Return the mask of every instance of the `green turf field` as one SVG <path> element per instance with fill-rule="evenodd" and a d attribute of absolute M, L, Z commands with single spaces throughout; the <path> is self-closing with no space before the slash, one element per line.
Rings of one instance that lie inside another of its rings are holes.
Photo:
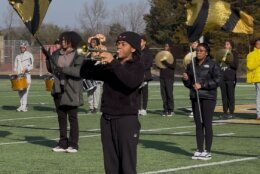
<path fill-rule="evenodd" d="M 212 150 L 212 160 L 206 161 L 191 160 L 191 156 L 196 149 L 194 126 L 193 120 L 187 116 L 189 114 L 183 109 L 191 105 L 188 96 L 188 90 L 180 84 L 174 87 L 175 105 L 175 111 L 176 115 L 173 117 L 160 117 L 162 105 L 158 83 L 153 82 L 150 86 L 148 110 L 148 116 L 140 117 L 140 121 L 142 126 L 142 130 L 138 147 L 138 173 L 154 174 L 163 173 L 192 174 L 254 174 L 259 173 L 260 167 L 260 124 L 238 124 L 214 123 L 214 136 Z M 104 174 L 103 165 L 102 149 L 100 139 L 99 123 L 100 113 L 94 115 L 86 114 L 87 108 L 87 104 L 80 108 L 79 114 L 80 132 L 79 150 L 77 154 L 57 153 L 52 153 L 51 148 L 55 146 L 58 139 L 58 125 L 53 103 L 49 92 L 45 91 L 44 81 L 33 79 L 29 96 L 29 111 L 25 113 L 20 112 L 16 112 L 19 101 L 17 92 L 11 90 L 10 80 L 0 79 L 0 104 L 1 108 L 0 121 L 0 174 L 72 174 Z M 236 89 L 236 104 L 255 104 L 255 90 L 253 86 L 239 84 Z M 247 112 L 236 114 L 236 118 L 255 118 L 255 114 L 245 113 Z M 214 120 L 219 120 L 220 113 L 215 113 Z M 220 94 L 217 103 L 221 105 Z M 84 98 L 88 99 L 85 93 Z"/>

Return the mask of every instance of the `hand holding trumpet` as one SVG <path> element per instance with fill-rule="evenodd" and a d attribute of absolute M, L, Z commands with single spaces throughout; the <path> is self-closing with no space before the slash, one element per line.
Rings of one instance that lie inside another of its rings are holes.
<path fill-rule="evenodd" d="M 100 60 L 101 64 L 107 64 L 111 63 L 114 59 L 113 55 L 111 53 L 107 52 L 102 52 L 102 54 L 101 52 L 99 56 L 101 59 Z"/>

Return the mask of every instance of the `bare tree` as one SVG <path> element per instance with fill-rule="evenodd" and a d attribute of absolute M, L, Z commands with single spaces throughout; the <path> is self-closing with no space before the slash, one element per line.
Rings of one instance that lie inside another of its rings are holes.
<path fill-rule="evenodd" d="M 131 3 L 119 5 L 119 6 L 114 8 L 114 11 L 118 12 L 112 17 L 113 23 L 118 23 L 124 27 L 128 30 L 133 31 L 139 33 L 143 32 L 145 28 L 145 22 L 143 19 L 144 14 L 145 14 L 148 12 L 149 8 L 150 7 L 148 2 L 144 1 L 140 1 L 136 3 Z"/>
<path fill-rule="evenodd" d="M 89 31 L 90 29 L 90 32 L 95 33 L 99 32 L 103 30 L 102 28 L 104 25 L 104 21 L 106 14 L 106 7 L 104 1 L 105 0 L 92 0 L 90 5 L 86 2 L 83 6 L 83 9 L 81 13 L 79 14 L 79 18 L 82 29 L 86 30 L 84 31 Z"/>
<path fill-rule="evenodd" d="M 6 13 L 4 13 L 4 25 L 5 23 L 4 27 L 7 32 L 4 34 L 7 36 L 7 40 L 10 40 L 12 37 L 12 30 L 13 30 L 12 28 L 13 26 L 18 24 L 18 16 L 10 5 L 9 7 L 8 5 Z"/>

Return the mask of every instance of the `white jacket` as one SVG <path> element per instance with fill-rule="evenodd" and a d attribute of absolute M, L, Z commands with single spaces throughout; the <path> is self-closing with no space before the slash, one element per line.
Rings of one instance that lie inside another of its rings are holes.
<path fill-rule="evenodd" d="M 30 52 L 26 51 L 24 53 L 20 53 L 20 54 L 16 56 L 14 64 L 14 71 L 18 73 L 16 74 L 21 74 L 23 69 L 26 69 L 26 73 L 29 73 L 33 68 L 33 60 L 34 62 L 33 56 Z"/>

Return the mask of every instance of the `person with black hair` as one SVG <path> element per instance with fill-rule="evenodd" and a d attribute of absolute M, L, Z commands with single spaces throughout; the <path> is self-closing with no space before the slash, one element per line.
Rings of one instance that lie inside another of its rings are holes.
<path fill-rule="evenodd" d="M 95 66 L 96 61 L 85 61 L 81 68 L 80 74 L 82 78 L 100 80 L 104 82 L 103 89 L 101 107 L 102 114 L 100 123 L 101 127 L 101 137 L 103 150 L 105 170 L 106 174 L 136 174 L 137 152 L 137 146 L 139 138 L 140 129 L 141 127 L 138 118 L 138 111 L 140 102 L 140 90 L 139 88 L 144 79 L 144 64 L 140 61 L 141 49 L 141 37 L 136 33 L 127 31 L 120 34 L 117 38 L 116 44 L 117 48 L 117 59 L 110 53 L 106 52 L 100 53 L 101 63 Z"/>
<path fill-rule="evenodd" d="M 226 51 L 227 54 L 223 57 L 220 63 L 221 70 L 222 74 L 222 81 L 220 86 L 222 99 L 223 109 L 224 114 L 223 118 L 228 119 L 232 118 L 234 117 L 235 103 L 235 88 L 237 79 L 236 78 L 236 70 L 238 69 L 239 63 L 238 54 L 236 50 L 235 49 L 233 41 L 229 40 L 226 40 L 225 43 L 224 47 Z M 230 51 L 233 55 L 233 60 L 231 60 L 227 59 L 227 55 Z"/>
<path fill-rule="evenodd" d="M 78 112 L 78 107 L 83 105 L 83 86 L 81 77 L 79 75 L 79 71 L 82 64 L 84 58 L 77 54 L 77 49 L 82 40 L 80 36 L 75 32 L 69 31 L 61 34 L 59 38 L 61 46 L 61 49 L 58 50 L 51 55 L 47 55 L 46 63 L 48 71 L 54 75 L 54 85 L 51 93 L 53 97 L 58 117 L 60 138 L 57 146 L 51 150 L 55 152 L 66 152 L 73 153 L 77 152 L 79 147 L 78 145 L 79 135 L 78 120 L 77 116 Z M 67 132 L 67 116 L 70 124 L 69 138 L 68 139 Z"/>
<path fill-rule="evenodd" d="M 160 85 L 161 95 L 163 102 L 163 111 L 162 116 L 170 116 L 168 117 L 174 116 L 174 99 L 173 95 L 174 81 L 174 75 L 176 64 L 176 60 L 174 60 L 172 64 L 168 63 L 163 57 L 160 61 L 166 66 L 166 68 L 160 69 Z M 168 51 L 172 54 L 173 54 L 172 47 L 173 47 L 172 43 L 168 42 L 170 43 L 166 43 L 164 49 L 166 50 L 164 51 Z"/>
<path fill-rule="evenodd" d="M 192 157 L 192 159 L 208 160 L 211 159 L 211 149 L 213 136 L 212 123 L 213 115 L 216 104 L 217 94 L 217 88 L 221 82 L 221 70 L 218 64 L 214 61 L 212 59 L 210 55 L 210 50 L 209 46 L 205 43 L 200 43 L 197 47 L 196 52 L 196 56 L 193 60 L 194 64 L 192 62 L 187 65 L 186 71 L 183 75 L 183 82 L 185 86 L 190 89 L 190 98 L 192 106 L 192 110 L 194 115 L 194 119 L 196 126 L 196 134 L 197 150 Z M 204 146 L 204 139 L 205 141 L 205 149 Z"/>
<path fill-rule="evenodd" d="M 141 87 L 141 102 L 139 111 L 139 115 L 142 116 L 146 116 L 147 114 L 148 96 L 149 89 L 148 91 L 149 80 L 150 82 L 152 79 L 151 69 L 153 61 L 153 56 L 150 50 L 147 46 L 147 40 L 145 35 L 141 35 L 141 62 L 143 63 L 145 68 L 144 81 Z"/>
<path fill-rule="evenodd" d="M 93 114 L 98 112 L 100 97 L 101 90 L 102 86 L 102 82 L 101 81 L 87 80 L 86 79 L 86 84 L 87 83 L 94 85 L 91 89 L 87 89 L 88 101 L 90 112 L 90 113 L 94 113 Z M 92 37 L 89 42 L 89 48 L 100 50 L 106 50 L 106 48 L 103 44 L 102 46 L 101 43 L 99 39 L 95 37 Z M 99 52 L 89 52 L 91 53 L 86 56 L 89 58 L 94 58 L 99 56 Z M 83 84 L 85 80 L 85 79 L 84 79 Z M 98 65 L 98 62 L 97 63 Z"/>

